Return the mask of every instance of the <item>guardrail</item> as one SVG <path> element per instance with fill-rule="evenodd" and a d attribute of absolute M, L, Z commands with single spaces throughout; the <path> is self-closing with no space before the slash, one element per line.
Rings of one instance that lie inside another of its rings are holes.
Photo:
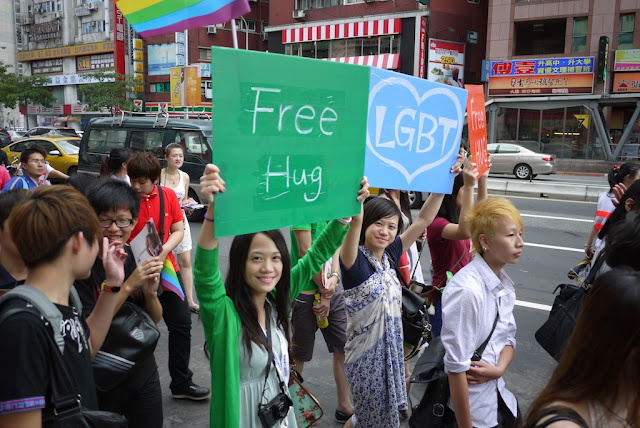
<path fill-rule="evenodd" d="M 489 179 L 487 184 L 488 190 L 494 193 L 506 194 L 530 194 L 570 198 L 571 200 L 597 201 L 599 194 L 605 192 L 609 191 L 608 186 L 584 184 L 570 184 L 527 181 L 495 180 Z"/>

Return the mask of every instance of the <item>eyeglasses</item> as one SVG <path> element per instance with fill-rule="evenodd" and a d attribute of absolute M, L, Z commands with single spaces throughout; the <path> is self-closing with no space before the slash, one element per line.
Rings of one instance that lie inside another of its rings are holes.
<path fill-rule="evenodd" d="M 32 159 L 28 162 L 35 164 L 46 164 L 46 161 L 43 159 Z"/>
<path fill-rule="evenodd" d="M 118 228 L 125 228 L 130 226 L 133 222 L 133 220 L 129 218 L 107 219 L 109 218 L 101 218 L 100 217 L 99 222 L 100 227 L 105 228 L 109 228 L 114 222 Z"/>

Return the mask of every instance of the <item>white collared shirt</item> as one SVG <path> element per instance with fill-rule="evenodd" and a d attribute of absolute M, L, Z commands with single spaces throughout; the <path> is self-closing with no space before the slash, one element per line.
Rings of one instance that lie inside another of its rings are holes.
<path fill-rule="evenodd" d="M 444 367 L 446 372 L 461 373 L 469 370 L 473 353 L 489 337 L 496 315 L 496 308 L 499 307 L 499 319 L 489 342 L 483 353 L 481 361 L 496 366 L 504 346 L 511 345 L 515 350 L 515 341 L 516 325 L 513 313 L 516 298 L 513 283 L 503 269 L 497 277 L 479 253 L 470 263 L 459 271 L 445 288 L 442 298 L 443 323 L 441 337 L 445 350 Z M 498 391 L 513 414 L 516 415 L 517 402 L 513 394 L 506 389 L 504 380 L 502 378 L 475 385 L 469 385 L 470 412 L 473 426 L 477 428 L 495 427 L 497 425 Z M 450 400 L 449 406 L 453 408 Z"/>

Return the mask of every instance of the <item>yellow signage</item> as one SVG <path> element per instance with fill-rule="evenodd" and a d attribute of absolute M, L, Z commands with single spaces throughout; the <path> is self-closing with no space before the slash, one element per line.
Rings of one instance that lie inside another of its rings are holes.
<path fill-rule="evenodd" d="M 133 39 L 133 49 L 138 50 L 143 50 L 143 40 L 141 39 Z"/>
<path fill-rule="evenodd" d="M 143 61 L 143 51 L 135 50 L 133 52 L 133 57 L 134 61 Z"/>
<path fill-rule="evenodd" d="M 578 129 L 579 129 L 584 126 L 584 128 L 588 129 L 589 125 L 589 115 L 587 114 L 574 114 L 574 116 L 578 121 Z"/>
<path fill-rule="evenodd" d="M 144 86 L 142 85 L 137 85 L 135 86 L 134 87 L 134 91 L 137 92 L 144 92 Z"/>
<path fill-rule="evenodd" d="M 59 47 L 28 51 L 17 52 L 17 60 L 21 62 L 33 61 L 34 60 L 66 57 L 113 52 L 114 48 L 114 41 L 107 41 L 105 42 L 101 42 L 79 45 Z"/>
<path fill-rule="evenodd" d="M 86 71 L 91 70 L 91 56 L 84 56 L 76 58 L 76 62 L 77 66 L 76 67 L 77 71 Z"/>
<path fill-rule="evenodd" d="M 141 73 L 144 71 L 143 68 L 143 63 L 138 61 L 134 61 L 133 66 L 134 68 L 134 72 Z"/>
<path fill-rule="evenodd" d="M 181 67 L 172 67 L 170 70 L 170 78 L 171 100 L 172 105 L 177 106 L 184 106 L 183 98 L 184 100 L 184 69 Z"/>

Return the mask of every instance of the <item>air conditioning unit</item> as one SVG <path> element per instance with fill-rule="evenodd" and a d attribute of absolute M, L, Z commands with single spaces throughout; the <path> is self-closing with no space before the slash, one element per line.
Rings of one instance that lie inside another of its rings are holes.
<path fill-rule="evenodd" d="M 87 7 L 88 7 L 89 10 L 97 10 L 98 6 L 99 5 L 95 2 L 91 2 L 93 3 L 89 3 Z"/>
<path fill-rule="evenodd" d="M 22 23 L 24 25 L 29 25 L 34 23 L 33 17 L 25 16 L 24 18 L 23 16 Z"/>
<path fill-rule="evenodd" d="M 59 19 L 63 17 L 62 12 L 55 12 L 54 15 L 54 19 Z"/>
<path fill-rule="evenodd" d="M 216 34 L 217 32 L 217 27 L 216 25 L 212 25 L 207 27 L 207 34 Z"/>
<path fill-rule="evenodd" d="M 300 20 L 304 20 L 306 16 L 306 14 L 305 10 L 299 9 L 297 10 L 293 10 L 292 15 L 293 18 L 296 19 Z"/>

